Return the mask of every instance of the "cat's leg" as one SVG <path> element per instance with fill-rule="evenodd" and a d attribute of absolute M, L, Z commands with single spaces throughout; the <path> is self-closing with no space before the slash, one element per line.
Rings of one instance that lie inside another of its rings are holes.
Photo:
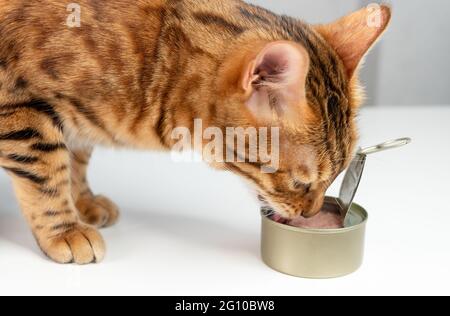
<path fill-rule="evenodd" d="M 82 222 L 72 198 L 71 185 L 71 161 L 70 154 L 65 144 L 60 122 L 56 113 L 52 111 L 51 107 L 41 103 L 31 103 L 16 106 L 0 107 L 0 166 L 4 168 L 12 178 L 18 200 L 26 218 L 40 247 L 47 256 L 59 263 L 71 263 L 84 264 L 97 262 L 103 259 L 105 252 L 104 240 L 95 228 Z"/>
<path fill-rule="evenodd" d="M 87 171 L 92 152 L 92 148 L 80 149 L 72 150 L 71 158 L 72 174 L 72 195 L 82 220 L 87 223 L 99 227 L 107 227 L 116 223 L 119 217 L 119 210 L 116 204 L 111 201 L 107 198 L 101 195 L 94 195 L 88 184 L 87 175 Z"/>

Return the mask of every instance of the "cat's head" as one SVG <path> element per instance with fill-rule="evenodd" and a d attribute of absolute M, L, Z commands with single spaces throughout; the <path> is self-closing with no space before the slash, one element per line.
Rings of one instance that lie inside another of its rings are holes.
<path fill-rule="evenodd" d="M 295 218 L 301 215 L 308 217 L 317 214 L 322 206 L 326 190 L 338 175 L 345 170 L 353 157 L 358 137 L 355 121 L 362 96 L 357 77 L 358 68 L 368 51 L 385 30 L 390 20 L 390 8 L 381 5 L 377 10 L 362 9 L 331 24 L 311 26 L 287 17 L 280 17 L 272 32 L 275 39 L 282 34 L 284 40 L 254 41 L 249 45 L 243 45 L 224 69 L 223 84 L 226 88 L 224 109 L 218 109 L 218 124 L 235 126 L 280 127 L 279 163 L 273 173 L 262 172 L 260 163 L 227 163 L 226 167 L 250 181 L 256 187 L 260 200 L 286 218 Z"/>

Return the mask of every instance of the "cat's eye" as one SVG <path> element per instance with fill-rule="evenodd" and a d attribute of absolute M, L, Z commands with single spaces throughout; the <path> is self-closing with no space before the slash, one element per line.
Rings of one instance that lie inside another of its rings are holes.
<path fill-rule="evenodd" d="M 305 183 L 301 181 L 297 180 L 294 180 L 293 186 L 295 190 L 305 190 L 305 192 L 309 192 L 311 188 L 312 183 Z"/>

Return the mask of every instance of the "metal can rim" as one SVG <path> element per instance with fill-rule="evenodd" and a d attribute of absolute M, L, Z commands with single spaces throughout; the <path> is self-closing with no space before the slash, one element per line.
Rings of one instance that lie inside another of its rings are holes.
<path fill-rule="evenodd" d="M 303 228 L 291 226 L 284 224 L 278 223 L 270 219 L 261 211 L 261 214 L 263 221 L 267 221 L 270 225 L 274 225 L 279 228 L 294 231 L 300 233 L 321 235 L 340 234 L 348 233 L 348 232 L 360 229 L 361 227 L 366 226 L 369 216 L 367 212 L 363 207 L 356 203 L 352 203 L 352 208 L 357 208 L 362 214 L 364 218 L 361 223 L 348 227 L 336 229 L 313 229 Z"/>

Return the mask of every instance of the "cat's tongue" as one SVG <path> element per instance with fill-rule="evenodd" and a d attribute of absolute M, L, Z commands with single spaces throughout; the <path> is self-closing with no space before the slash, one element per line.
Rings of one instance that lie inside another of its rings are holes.
<path fill-rule="evenodd" d="M 291 220 L 283 219 L 280 215 L 276 214 L 272 216 L 272 220 L 279 223 L 301 228 L 312 229 L 336 229 L 343 228 L 343 222 L 340 214 L 332 212 L 325 211 L 321 211 L 320 213 L 313 217 L 309 218 L 300 217 L 296 219 Z"/>

